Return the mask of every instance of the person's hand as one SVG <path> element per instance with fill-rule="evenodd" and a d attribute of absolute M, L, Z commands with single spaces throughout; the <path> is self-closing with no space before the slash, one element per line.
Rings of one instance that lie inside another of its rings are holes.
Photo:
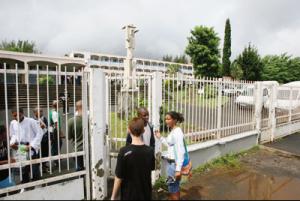
<path fill-rule="evenodd" d="M 18 150 L 18 145 L 17 144 L 13 144 L 12 146 L 11 144 L 11 148 L 15 150 Z"/>
<path fill-rule="evenodd" d="M 42 129 L 46 128 L 46 125 L 45 124 L 41 122 L 40 125 Z"/>
<path fill-rule="evenodd" d="M 159 140 L 161 137 L 161 135 L 159 131 L 155 131 L 155 135 Z"/>
<path fill-rule="evenodd" d="M 180 181 L 181 179 L 181 172 L 176 172 L 175 177 L 177 181 Z"/>

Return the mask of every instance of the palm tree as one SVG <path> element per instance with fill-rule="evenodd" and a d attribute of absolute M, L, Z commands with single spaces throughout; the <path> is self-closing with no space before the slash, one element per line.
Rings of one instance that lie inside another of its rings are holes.
<path fill-rule="evenodd" d="M 39 53 L 39 52 L 36 48 L 36 44 L 33 42 L 29 42 L 28 40 L 24 41 L 21 40 L 15 41 L 14 40 L 9 42 L 5 41 L 2 41 L 0 44 L 0 49 L 2 50 L 18 52 L 35 53 Z"/>
<path fill-rule="evenodd" d="M 180 73 L 180 65 L 174 64 L 172 64 L 168 66 L 167 73 L 170 75 L 176 75 L 179 71 Z"/>

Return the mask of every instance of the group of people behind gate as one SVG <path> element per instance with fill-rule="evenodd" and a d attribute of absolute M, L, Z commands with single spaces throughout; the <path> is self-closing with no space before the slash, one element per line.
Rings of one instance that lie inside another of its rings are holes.
<path fill-rule="evenodd" d="M 192 167 L 182 129 L 178 125 L 184 121 L 184 118 L 182 114 L 173 111 L 167 113 L 165 119 L 166 124 L 170 130 L 170 132 L 167 138 L 163 137 L 158 130 L 156 130 L 149 124 L 149 111 L 145 108 L 140 108 L 138 111 L 138 117 L 135 118 L 129 123 L 127 141 L 126 146 L 121 149 L 118 156 L 115 174 L 116 175 L 112 194 L 111 200 L 116 200 L 120 191 L 120 196 L 121 200 L 152 200 L 152 191 L 151 172 L 155 170 L 155 142 L 157 138 L 163 145 L 168 146 L 168 154 L 164 158 L 167 162 L 167 178 L 166 182 L 168 186 L 170 200 L 180 200 L 180 184 L 182 176 L 190 177 L 191 173 Z"/>
<path fill-rule="evenodd" d="M 60 105 L 59 101 L 53 101 L 52 108 L 49 112 L 48 119 L 44 116 L 42 109 L 36 107 L 33 111 L 33 118 L 29 118 L 24 115 L 24 110 L 21 108 L 11 110 L 12 120 L 9 127 L 9 135 L 8 130 L 5 126 L 0 126 L 0 166 L 8 164 L 13 164 L 17 162 L 21 162 L 54 156 L 61 154 L 62 147 L 65 136 L 62 130 L 62 116 L 59 111 Z M 40 164 L 42 164 L 42 168 L 43 173 L 50 173 L 50 163 L 54 170 L 58 168 L 60 158 L 53 161 L 47 160 L 49 162 L 37 163 L 32 164 L 32 169 L 30 165 L 23 165 L 18 168 L 11 168 L 11 173 L 9 173 L 9 169 L 0 170 L 0 189 L 10 187 L 15 185 L 19 182 L 23 184 L 41 179 Z M 76 147 L 74 147 L 74 152 L 78 152 L 83 151 L 82 113 L 82 102 L 78 101 L 76 104 L 76 113 L 73 118 L 69 119 L 66 123 L 68 127 L 68 140 L 72 140 Z M 80 171 L 84 169 L 84 163 L 83 156 L 78 156 L 76 162 L 76 171 Z M 18 174 L 20 174 L 20 180 L 16 179 Z"/>
<path fill-rule="evenodd" d="M 111 200 L 115 200 L 120 189 L 121 191 L 121 200 L 152 200 L 152 189 L 151 174 L 155 167 L 155 151 L 156 141 L 158 140 L 164 145 L 168 147 L 168 155 L 164 158 L 167 162 L 167 181 L 170 195 L 169 200 L 180 200 L 180 182 L 182 176 L 189 176 L 191 171 L 191 164 L 187 150 L 183 132 L 179 126 L 184 120 L 183 116 L 176 112 L 168 112 L 165 118 L 166 124 L 171 131 L 167 138 L 161 136 L 160 132 L 154 129 L 149 120 L 149 112 L 145 107 L 138 109 L 138 116 L 130 121 L 128 129 L 127 145 L 120 150 L 117 162 L 115 182 Z M 34 118 L 25 117 L 23 109 L 12 109 L 12 115 L 13 119 L 10 124 L 9 133 L 9 139 L 7 139 L 7 131 L 4 126 L 0 127 L 0 166 L 10 163 L 32 159 L 46 158 L 52 156 L 60 155 L 64 137 L 62 130 L 61 116 L 58 110 L 60 102 L 54 101 L 50 113 L 48 114 L 49 120 L 43 115 L 43 111 L 38 108 L 33 109 Z M 83 151 L 82 114 L 82 101 L 76 102 L 76 114 L 66 122 L 68 127 L 68 138 L 74 142 L 76 141 L 76 152 Z M 41 179 L 40 168 L 40 163 L 32 164 L 32 170 L 29 164 L 22 168 L 22 175 L 20 175 L 20 183 L 26 183 Z M 8 175 L 14 176 L 15 171 L 9 175 L 9 170 L 0 170 L 0 189 L 9 187 L 15 185 L 16 181 Z M 57 167 L 59 164 L 58 160 L 41 163 L 43 172 L 49 172 L 49 163 L 53 162 L 53 166 Z M 77 158 L 76 170 L 80 171 L 84 169 L 84 159 L 82 155 Z"/>

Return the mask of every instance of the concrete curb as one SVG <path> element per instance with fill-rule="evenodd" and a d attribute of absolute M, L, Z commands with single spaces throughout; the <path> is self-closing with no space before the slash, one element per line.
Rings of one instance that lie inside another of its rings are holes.
<path fill-rule="evenodd" d="M 300 160 L 300 155 L 294 154 L 290 152 L 285 151 L 278 149 L 269 147 L 262 145 L 258 146 L 260 147 L 260 149 L 269 151 L 273 153 L 279 153 L 287 157 L 292 157 L 296 158 Z"/>

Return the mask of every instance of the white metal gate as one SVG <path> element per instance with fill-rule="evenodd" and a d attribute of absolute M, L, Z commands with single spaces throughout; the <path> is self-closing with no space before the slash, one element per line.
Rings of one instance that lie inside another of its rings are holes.
<path fill-rule="evenodd" d="M 13 198 L 29 198 L 34 194 L 36 199 L 41 198 L 55 199 L 55 194 L 48 193 L 56 190 L 64 194 L 63 188 L 68 189 L 66 182 L 80 181 L 76 187 L 78 192 L 74 194 L 81 198 L 90 199 L 89 154 L 89 134 L 87 117 L 88 111 L 88 102 L 85 98 L 88 96 L 87 85 L 87 75 L 84 76 L 81 68 L 76 67 L 64 66 L 63 71 L 59 71 L 58 67 L 53 67 L 37 65 L 32 68 L 27 74 L 18 63 L 12 64 L 8 64 L 4 62 L 0 63 L 0 72 L 3 79 L 0 85 L 1 89 L 1 110 L 0 121 L 2 129 L 1 134 L 5 134 L 5 138 L 1 138 L 1 145 L 6 144 L 1 151 L 2 158 L 4 147 L 7 153 L 7 160 L 2 162 L 0 169 L 4 174 L 7 170 L 9 185 L 4 188 L 0 189 L 0 195 L 6 194 L 6 199 Z M 77 130 L 76 123 L 76 103 L 83 98 L 83 113 L 82 117 L 83 121 L 82 130 Z M 40 124 L 34 130 L 23 130 L 23 121 L 28 122 L 28 125 Z M 47 124 L 39 117 L 34 117 L 33 110 L 38 114 L 43 111 L 44 117 L 49 120 Z M 75 130 L 74 136 L 70 138 L 69 124 L 74 124 Z M 54 110 L 57 115 L 58 122 L 51 123 L 50 118 L 54 120 Z M 27 153 L 25 148 L 28 145 L 32 146 L 37 143 L 37 147 L 29 148 Z M 9 146 L 15 144 L 19 149 L 15 151 Z M 61 195 L 65 198 L 74 198 L 71 194 Z M 36 193 L 39 189 L 44 189 L 45 194 Z M 83 168 L 79 168 L 79 161 L 82 161 Z M 12 112 L 16 112 L 17 116 L 13 119 Z M 35 137 L 26 131 L 35 132 Z M 58 128 L 55 135 L 52 128 Z M 23 189 L 26 190 L 24 194 L 19 194 Z M 24 119 L 22 113 L 27 117 Z M 82 136 L 78 135 L 82 132 Z M 82 142 L 82 146 L 78 145 Z"/>

